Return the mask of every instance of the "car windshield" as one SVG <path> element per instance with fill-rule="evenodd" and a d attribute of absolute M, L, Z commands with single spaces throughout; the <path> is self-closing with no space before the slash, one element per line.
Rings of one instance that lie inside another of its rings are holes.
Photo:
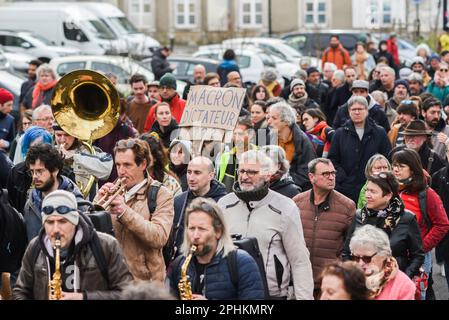
<path fill-rule="evenodd" d="M 268 55 L 264 53 L 258 53 L 258 55 L 261 59 L 265 67 L 271 67 L 276 68 L 276 64 L 274 60 Z"/>
<path fill-rule="evenodd" d="M 112 17 L 107 19 L 120 30 L 123 30 L 123 33 L 126 34 L 134 34 L 139 33 L 135 26 L 125 17 Z"/>
<path fill-rule="evenodd" d="M 101 39 L 110 40 L 115 40 L 118 38 L 117 37 L 109 27 L 103 22 L 99 20 L 90 20 L 83 24 L 89 29 L 89 31 L 93 33 L 97 38 Z"/>

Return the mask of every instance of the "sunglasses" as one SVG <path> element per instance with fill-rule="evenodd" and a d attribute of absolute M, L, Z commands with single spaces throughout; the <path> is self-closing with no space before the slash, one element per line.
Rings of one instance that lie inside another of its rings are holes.
<path fill-rule="evenodd" d="M 351 254 L 351 260 L 357 262 L 357 263 L 361 260 L 366 264 L 367 264 L 371 263 L 372 259 L 376 254 L 377 256 L 377 252 L 370 256 L 357 256 L 353 254 Z"/>
<path fill-rule="evenodd" d="M 119 140 L 116 144 L 116 148 L 121 149 L 132 149 L 137 143 L 135 139 L 126 139 L 128 140 L 122 139 L 124 140 Z"/>
<path fill-rule="evenodd" d="M 449 71 L 448 69 L 441 69 L 438 71 L 442 72 L 446 72 Z"/>
<path fill-rule="evenodd" d="M 55 211 L 60 214 L 66 214 L 70 212 L 77 211 L 77 209 L 74 209 L 67 206 L 62 205 L 62 206 L 55 207 L 51 206 L 46 206 L 42 208 L 42 213 L 49 215 L 53 213 Z"/>

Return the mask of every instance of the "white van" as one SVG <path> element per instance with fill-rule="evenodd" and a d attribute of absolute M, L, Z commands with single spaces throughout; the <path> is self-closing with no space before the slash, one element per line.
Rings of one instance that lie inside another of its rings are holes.
<path fill-rule="evenodd" d="M 115 6 L 109 3 L 99 2 L 80 2 L 79 5 L 85 7 L 98 16 L 98 18 L 111 28 L 119 37 L 125 39 L 129 52 L 133 55 L 140 57 L 147 57 L 152 55 L 154 51 L 160 47 L 160 43 L 156 40 L 138 31 L 136 27 L 131 23 L 122 11 Z"/>
<path fill-rule="evenodd" d="M 117 35 L 94 14 L 90 11 L 76 3 L 34 2 L 15 2 L 13 3 L 7 3 L 0 7 L 0 29 L 4 29 L 16 31 L 21 30 L 29 30 L 48 38 L 53 44 L 61 46 L 71 46 L 79 48 L 83 53 L 90 54 L 127 54 L 125 41 L 118 39 Z"/>

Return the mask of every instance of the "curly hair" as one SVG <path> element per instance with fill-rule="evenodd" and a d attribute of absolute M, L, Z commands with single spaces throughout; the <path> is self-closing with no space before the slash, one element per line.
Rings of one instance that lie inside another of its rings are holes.
<path fill-rule="evenodd" d="M 31 164 L 35 164 L 37 160 L 40 160 L 44 165 L 46 169 L 53 173 L 58 169 L 58 176 L 60 175 L 64 164 L 63 158 L 58 149 L 49 144 L 39 144 L 29 147 L 25 163 L 28 169 Z"/>

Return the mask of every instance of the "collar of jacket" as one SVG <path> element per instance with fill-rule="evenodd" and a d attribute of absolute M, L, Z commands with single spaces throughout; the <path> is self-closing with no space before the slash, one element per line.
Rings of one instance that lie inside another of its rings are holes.
<path fill-rule="evenodd" d="M 330 210 L 330 199 L 332 191 L 332 190 L 330 191 L 323 202 L 317 205 L 315 205 L 314 200 L 314 193 L 312 189 L 310 192 L 310 200 L 312 204 L 312 205 L 317 206 L 319 212 L 328 211 Z"/>
<path fill-rule="evenodd" d="M 373 120 L 369 118 L 369 115 L 366 119 L 364 129 L 364 135 L 367 133 L 371 132 L 374 128 L 375 124 L 376 125 Z M 350 118 L 345 122 L 344 129 L 355 134 L 357 134 L 356 131 L 354 124 Z"/>
<path fill-rule="evenodd" d="M 235 182 L 233 186 L 233 191 L 239 199 L 248 204 L 249 202 L 260 201 L 264 199 L 267 195 L 269 191 L 269 185 L 268 183 L 264 183 L 264 185 L 254 190 L 250 191 L 242 191 L 238 183 L 239 182 Z"/>

